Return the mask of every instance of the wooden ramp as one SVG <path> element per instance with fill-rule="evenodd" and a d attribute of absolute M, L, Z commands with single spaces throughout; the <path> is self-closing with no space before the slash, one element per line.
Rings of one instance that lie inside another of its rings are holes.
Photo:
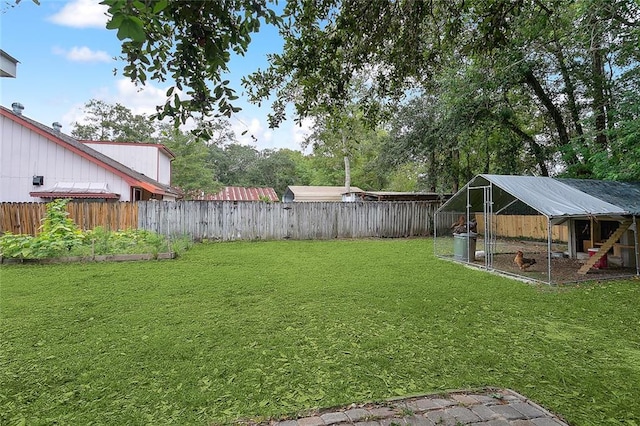
<path fill-rule="evenodd" d="M 618 228 L 600 247 L 597 253 L 590 257 L 586 263 L 578 270 L 578 274 L 586 275 L 591 268 L 607 253 L 622 236 L 632 224 L 632 220 L 628 219 L 620 223 L 620 225 Z"/>

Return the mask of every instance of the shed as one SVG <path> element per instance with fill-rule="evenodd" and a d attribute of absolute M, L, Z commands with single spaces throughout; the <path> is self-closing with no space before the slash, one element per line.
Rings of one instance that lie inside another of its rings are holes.
<path fill-rule="evenodd" d="M 330 202 L 353 201 L 346 195 L 363 191 L 361 189 L 353 186 L 350 187 L 350 191 L 347 191 L 345 186 L 288 186 L 282 198 L 282 202 Z"/>
<path fill-rule="evenodd" d="M 640 218 L 640 183 L 634 183 L 525 176 L 480 174 L 476 176 L 439 208 L 435 215 L 435 231 L 446 237 L 448 225 L 460 219 L 459 223 L 468 223 L 474 219 L 478 221 L 478 227 L 483 246 L 481 266 L 487 269 L 496 269 L 493 260 L 498 251 L 496 224 L 498 216 L 521 217 L 538 216 L 543 218 L 542 224 L 546 229 L 546 246 L 547 282 L 552 283 L 552 257 L 557 255 L 553 248 L 552 227 L 560 225 L 566 226 L 568 230 L 566 256 L 571 259 L 579 258 L 579 253 L 588 251 L 590 256 L 578 270 L 578 274 L 585 275 L 612 249 L 617 248 L 626 255 L 628 265 L 636 275 L 640 275 L 637 223 Z M 477 264 L 475 254 L 471 255 L 472 241 L 476 237 L 470 232 L 465 232 L 468 255 L 463 256 L 466 263 Z M 447 256 L 447 250 L 437 250 L 443 246 L 436 245 L 436 254 Z M 588 240 L 578 232 L 581 226 L 588 231 Z M 520 235 L 526 239 L 530 235 Z"/>
<path fill-rule="evenodd" d="M 359 201 L 417 201 L 440 202 L 446 201 L 453 194 L 441 194 L 433 192 L 408 192 L 386 191 L 367 191 L 357 192 L 351 191 Z"/>

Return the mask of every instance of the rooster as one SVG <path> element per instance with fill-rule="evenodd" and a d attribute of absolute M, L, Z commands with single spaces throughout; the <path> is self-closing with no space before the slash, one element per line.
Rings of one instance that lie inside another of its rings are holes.
<path fill-rule="evenodd" d="M 523 253 L 522 251 L 517 251 L 517 253 L 514 259 L 514 262 L 519 266 L 520 270 L 524 270 L 535 264 L 536 264 L 536 260 L 532 258 L 531 259 L 527 258 L 524 258 Z"/>

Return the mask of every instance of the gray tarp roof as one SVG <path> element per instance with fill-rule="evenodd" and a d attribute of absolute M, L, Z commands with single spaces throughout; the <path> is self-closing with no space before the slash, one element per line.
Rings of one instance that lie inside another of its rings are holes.
<path fill-rule="evenodd" d="M 579 179 L 559 178 L 558 180 L 597 198 L 623 208 L 627 211 L 636 216 L 640 215 L 640 182 L 626 182 L 608 181 L 585 179 Z"/>
<path fill-rule="evenodd" d="M 483 212 L 484 190 L 474 188 L 492 186 L 493 209 L 494 213 L 511 210 L 520 214 L 533 214 L 537 212 L 550 218 L 593 216 L 612 216 L 636 214 L 628 208 L 611 203 L 581 190 L 578 185 L 571 185 L 555 178 L 544 177 L 481 174 L 475 177 L 437 211 L 466 212 L 467 188 L 471 188 L 470 197 L 471 211 Z"/>

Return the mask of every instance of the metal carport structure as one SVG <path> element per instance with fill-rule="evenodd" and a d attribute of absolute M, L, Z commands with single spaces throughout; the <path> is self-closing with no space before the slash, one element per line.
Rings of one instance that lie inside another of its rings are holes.
<path fill-rule="evenodd" d="M 479 174 L 472 179 L 437 210 L 434 216 L 434 230 L 444 229 L 444 224 L 459 216 L 464 216 L 466 224 L 479 213 L 483 218 L 484 265 L 478 265 L 490 270 L 494 270 L 493 262 L 496 244 L 495 219 L 496 215 L 541 215 L 546 218 L 547 232 L 547 283 L 552 284 L 551 268 L 552 252 L 552 227 L 574 219 L 605 219 L 619 222 L 624 228 L 620 234 L 629 230 L 633 232 L 633 250 L 635 262 L 635 274 L 640 275 L 637 223 L 640 213 L 640 184 L 629 184 L 618 182 L 598 181 L 544 177 L 505 175 Z M 575 239 L 572 235 L 568 240 L 570 258 L 576 256 Z M 439 253 L 438 235 L 434 233 L 434 251 L 438 257 L 448 257 L 446 253 Z M 473 249 L 469 235 L 465 233 L 468 251 Z M 607 241 L 601 247 L 603 254 L 599 252 L 595 255 L 601 257 L 606 253 Z M 458 259 L 471 264 L 470 258 Z"/>

